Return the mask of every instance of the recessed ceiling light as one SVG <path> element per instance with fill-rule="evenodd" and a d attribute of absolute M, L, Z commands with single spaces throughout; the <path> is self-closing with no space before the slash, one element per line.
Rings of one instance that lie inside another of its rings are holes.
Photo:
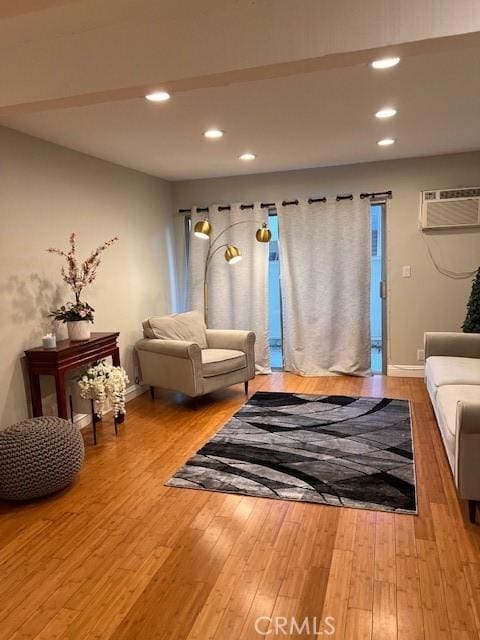
<path fill-rule="evenodd" d="M 393 108 L 385 108 L 376 112 L 375 115 L 377 118 L 382 119 L 389 118 L 395 116 L 397 112 L 397 110 Z"/>
<path fill-rule="evenodd" d="M 391 138 L 386 138 L 378 141 L 377 144 L 380 146 L 389 146 L 394 144 L 395 143 L 395 139 Z"/>
<path fill-rule="evenodd" d="M 239 157 L 240 160 L 245 161 L 250 161 L 255 159 L 257 155 L 249 152 L 247 152 L 242 154 Z"/>
<path fill-rule="evenodd" d="M 216 139 L 221 138 L 224 134 L 224 132 L 218 129 L 216 129 L 212 128 L 205 131 L 203 135 L 207 138 L 212 139 Z"/>
<path fill-rule="evenodd" d="M 398 64 L 401 58 L 397 57 L 389 57 L 373 61 L 371 64 L 372 67 L 376 69 L 384 69 L 392 67 Z"/>
<path fill-rule="evenodd" d="M 144 95 L 146 99 L 152 102 L 164 102 L 169 100 L 171 96 L 168 92 L 164 91 L 157 91 Z"/>

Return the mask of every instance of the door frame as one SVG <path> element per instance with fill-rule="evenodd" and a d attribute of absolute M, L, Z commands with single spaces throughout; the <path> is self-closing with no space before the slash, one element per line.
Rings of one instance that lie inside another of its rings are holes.
<path fill-rule="evenodd" d="M 372 199 L 370 205 L 381 205 L 381 212 L 380 216 L 381 220 L 381 250 L 382 254 L 381 265 L 381 291 L 378 292 L 381 299 L 381 309 L 382 317 L 381 321 L 382 327 L 382 368 L 381 375 L 387 375 L 388 367 L 388 293 L 387 266 L 387 213 L 388 201 L 383 198 L 378 200 Z"/>

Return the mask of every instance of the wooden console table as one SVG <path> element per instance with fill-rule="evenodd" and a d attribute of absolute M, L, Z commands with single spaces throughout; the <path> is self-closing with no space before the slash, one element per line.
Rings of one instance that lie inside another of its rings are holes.
<path fill-rule="evenodd" d="M 119 332 L 111 333 L 92 333 L 89 340 L 74 342 L 67 340 L 59 341 L 55 349 L 45 349 L 41 347 L 30 349 L 25 351 L 30 384 L 30 388 L 33 417 L 43 416 L 39 375 L 52 375 L 55 379 L 58 412 L 58 416 L 68 420 L 65 386 L 65 375 L 67 371 L 92 363 L 111 356 L 114 366 L 120 366 L 119 348 L 117 342 Z"/>

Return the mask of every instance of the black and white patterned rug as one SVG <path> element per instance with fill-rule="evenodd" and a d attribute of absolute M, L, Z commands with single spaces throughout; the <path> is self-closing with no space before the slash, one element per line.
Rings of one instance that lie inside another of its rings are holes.
<path fill-rule="evenodd" d="M 409 401 L 405 400 L 267 392 L 257 392 L 210 441 L 205 444 L 166 484 L 172 486 L 297 501 L 416 514 L 415 474 Z"/>

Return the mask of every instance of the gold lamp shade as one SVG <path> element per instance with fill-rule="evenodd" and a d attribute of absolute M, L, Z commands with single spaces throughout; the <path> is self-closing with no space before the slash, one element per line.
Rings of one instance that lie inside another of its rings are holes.
<path fill-rule="evenodd" d="M 266 224 L 267 223 L 263 223 L 261 228 L 259 228 L 256 232 L 256 239 L 258 242 L 267 243 L 271 240 L 271 232 L 268 228 Z"/>
<path fill-rule="evenodd" d="M 239 250 L 236 246 L 230 245 L 228 245 L 226 250 L 225 253 L 225 259 L 229 264 L 233 264 L 241 260 L 243 258 L 242 257 Z"/>
<path fill-rule="evenodd" d="M 210 236 L 212 228 L 210 222 L 205 219 L 200 221 L 195 224 L 194 228 L 194 232 L 195 236 L 200 237 L 198 238 L 208 239 Z"/>

